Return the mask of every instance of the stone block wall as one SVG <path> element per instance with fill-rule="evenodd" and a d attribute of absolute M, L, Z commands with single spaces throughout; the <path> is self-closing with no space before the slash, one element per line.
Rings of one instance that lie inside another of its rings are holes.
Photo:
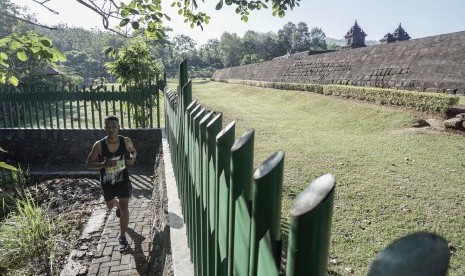
<path fill-rule="evenodd" d="M 0 129 L 0 147 L 9 152 L 6 156 L 7 162 L 14 164 L 19 163 L 32 166 L 37 165 L 41 166 L 54 165 L 75 165 L 79 164 L 84 165 L 87 157 L 91 150 L 94 143 L 106 135 L 103 130 L 95 129 L 78 130 L 72 129 Z M 121 129 L 120 135 L 130 137 L 138 153 L 136 164 L 153 168 L 162 140 L 161 129 Z"/>
<path fill-rule="evenodd" d="M 218 80 L 225 80 L 232 79 L 277 82 L 356 85 L 446 93 L 465 95 L 465 32 L 460 32 L 367 47 L 316 54 L 305 52 L 295 54 L 260 63 L 217 70 L 212 78 Z"/>

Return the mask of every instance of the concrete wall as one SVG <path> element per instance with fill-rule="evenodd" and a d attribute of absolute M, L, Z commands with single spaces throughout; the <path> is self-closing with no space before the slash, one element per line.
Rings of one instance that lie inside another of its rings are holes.
<path fill-rule="evenodd" d="M 340 84 L 381 87 L 459 94 L 465 94 L 465 32 L 459 32 L 405 41 L 354 49 L 350 49 L 313 55 L 308 52 L 299 53 L 256 64 L 222 69 L 215 72 L 213 78 L 219 80 L 236 79 L 275 82 L 288 82 L 326 84 Z"/>
<path fill-rule="evenodd" d="M 63 129 L 59 130 L 49 129 L 2 129 L 0 131 L 0 147 L 7 151 L 6 161 L 12 164 L 19 163 L 32 166 L 37 165 L 43 166 L 50 165 L 72 165 L 85 164 L 86 159 L 94 143 L 106 135 L 104 131 L 95 129 L 89 130 L 77 130 Z M 136 164 L 153 168 L 154 163 L 160 147 L 162 139 L 161 129 L 127 129 L 120 130 L 120 134 L 131 138 L 138 153 Z"/>

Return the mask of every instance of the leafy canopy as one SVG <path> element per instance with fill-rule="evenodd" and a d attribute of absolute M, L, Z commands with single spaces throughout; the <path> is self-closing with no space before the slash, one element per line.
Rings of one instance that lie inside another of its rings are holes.
<path fill-rule="evenodd" d="M 131 84 L 137 86 L 148 82 L 149 79 L 154 79 L 156 75 L 161 73 L 163 69 L 161 63 L 157 60 L 153 60 L 151 56 L 146 43 L 142 38 L 137 38 L 132 40 L 130 45 L 122 48 L 117 54 L 113 47 L 108 47 L 104 50 L 106 55 L 117 57 L 115 61 L 106 63 L 105 66 L 110 74 L 114 75 L 123 85 Z"/>
<path fill-rule="evenodd" d="M 177 9 L 177 13 L 184 18 L 184 22 L 190 25 L 191 29 L 197 26 L 203 29 L 203 24 L 208 24 L 210 20 L 210 16 L 200 10 L 199 5 L 199 0 L 128 0 L 117 3 L 113 0 L 75 0 L 79 3 L 89 8 L 101 16 L 103 20 L 103 25 L 105 28 L 124 35 L 128 34 L 133 30 L 143 29 L 147 37 L 159 38 L 164 36 L 163 27 L 164 20 L 170 21 L 171 19 L 167 14 L 163 12 L 163 7 L 166 7 L 166 3 L 170 1 L 171 8 Z M 221 10 L 224 5 L 235 6 L 235 12 L 241 16 L 241 20 L 247 22 L 251 11 L 265 9 L 270 5 L 274 16 L 284 17 L 286 10 L 291 9 L 299 5 L 300 0 L 259 0 L 255 1 L 243 0 L 219 0 L 215 5 L 216 10 Z M 110 25 L 110 20 L 116 20 L 120 23 L 113 29 Z"/>
<path fill-rule="evenodd" d="M 53 45 L 51 40 L 43 36 L 40 36 L 34 33 L 29 33 L 22 35 L 18 35 L 14 33 L 0 39 L 0 82 L 5 84 L 7 82 L 15 86 L 18 86 L 18 79 L 13 74 L 10 69 L 9 59 L 16 57 L 19 60 L 24 62 L 31 58 L 34 58 L 38 60 L 44 60 L 48 62 L 53 66 L 59 61 L 63 62 L 66 61 L 66 57 Z"/>

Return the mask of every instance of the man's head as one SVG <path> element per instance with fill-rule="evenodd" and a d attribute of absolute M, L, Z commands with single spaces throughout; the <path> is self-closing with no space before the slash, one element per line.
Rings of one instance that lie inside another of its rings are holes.
<path fill-rule="evenodd" d="M 116 135 L 118 134 L 119 128 L 119 118 L 114 115 L 109 115 L 107 116 L 106 116 L 104 121 L 105 123 L 105 130 L 109 136 Z"/>

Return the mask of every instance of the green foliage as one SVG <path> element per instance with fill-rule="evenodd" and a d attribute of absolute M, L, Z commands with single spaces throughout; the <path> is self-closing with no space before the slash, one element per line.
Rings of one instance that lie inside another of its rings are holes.
<path fill-rule="evenodd" d="M 0 161 L 0 169 L 3 169 L 12 171 L 16 171 L 17 169 L 15 167 L 8 164 L 2 161 Z"/>
<path fill-rule="evenodd" d="M 264 61 L 264 60 L 259 58 L 258 54 L 252 54 L 248 55 L 244 55 L 243 60 L 242 58 L 240 66 L 241 65 L 243 65 L 252 64 Z"/>
<path fill-rule="evenodd" d="M 118 53 L 109 48 L 103 49 L 107 54 L 117 56 L 117 60 L 105 64 L 110 74 L 116 77 L 118 81 L 123 85 L 129 85 L 136 88 L 141 89 L 148 85 L 150 80 L 153 82 L 156 78 L 156 74 L 161 74 L 163 70 L 163 63 L 159 60 L 153 60 L 146 43 L 142 38 L 137 38 L 132 40 L 130 45 L 122 48 Z M 137 112 L 138 116 L 133 116 L 134 121 L 135 120 L 141 125 L 144 119 L 148 121 L 149 112 L 148 111 L 150 104 L 155 107 L 155 98 L 147 99 L 142 106 L 137 106 Z M 133 114 L 135 114 L 135 104 L 129 103 Z M 127 93 L 131 93 L 132 90 L 128 88 Z M 146 114 L 146 118 L 142 118 L 143 114 Z"/>
<path fill-rule="evenodd" d="M 33 265 L 38 264 L 46 267 L 50 275 L 54 275 L 54 270 L 58 269 L 55 257 L 61 232 L 60 223 L 57 218 L 52 218 L 48 212 L 48 208 L 40 207 L 34 200 L 33 195 L 26 191 L 21 191 L 22 196 L 14 200 L 14 210 L 4 221 L 0 223 L 0 268 L 12 272 L 26 268 L 27 271 L 36 271 Z"/>
<path fill-rule="evenodd" d="M 260 87 L 280 89 L 291 90 L 308 91 L 326 95 L 330 95 L 356 99 L 375 103 L 381 105 L 404 106 L 427 112 L 447 112 L 450 108 L 459 103 L 459 97 L 453 95 L 402 90 L 376 88 L 368 87 L 349 86 L 339 85 L 321 85 L 315 84 L 293 83 L 265 82 L 246 80 L 224 80 L 212 79 L 216 81 L 221 81 L 229 83 L 250 85 Z"/>
<path fill-rule="evenodd" d="M 430 93 L 414 91 L 388 89 L 364 87 L 347 86 L 337 85 L 325 85 L 323 88 L 323 94 L 339 96 L 372 102 L 382 105 L 392 105 L 410 107 L 423 111 L 436 112 L 447 112 L 451 107 L 459 102 L 459 98 L 453 95 L 434 93 Z"/>
<path fill-rule="evenodd" d="M 22 190 L 25 187 L 30 185 L 31 181 L 28 170 L 24 170 L 20 167 L 17 168 L 13 167 L 13 169 L 0 169 L 0 206 L 2 207 L 0 210 L 0 220 L 5 217 L 10 212 L 13 205 L 12 204 L 17 192 Z"/>
<path fill-rule="evenodd" d="M 112 13 L 117 13 L 121 19 L 117 27 L 117 31 L 121 31 L 126 30 L 125 34 L 131 30 L 136 30 L 143 29 L 145 36 L 152 38 L 159 39 L 165 36 L 163 26 L 163 22 L 172 19 L 162 11 L 162 7 L 161 0 L 130 0 L 132 1 L 122 2 L 118 5 L 113 2 L 113 9 L 106 14 L 109 18 Z M 283 17 L 288 8 L 292 9 L 299 4 L 299 0 L 270 0 L 258 1 L 236 0 L 221 0 L 214 5 L 217 10 L 223 9 L 223 4 L 235 6 L 235 12 L 240 15 L 242 21 L 247 22 L 251 11 L 264 9 L 268 8 L 267 4 L 271 4 L 273 16 Z M 199 10 L 198 4 L 197 0 L 188 1 L 172 0 L 171 7 L 177 9 L 177 13 L 184 18 L 184 22 L 192 28 L 199 27 L 203 30 L 203 25 L 208 24 L 211 18 L 205 13 Z"/>
<path fill-rule="evenodd" d="M 132 85 L 139 86 L 145 83 L 148 83 L 149 79 L 155 79 L 156 74 L 160 74 L 163 70 L 162 63 L 158 60 L 153 60 L 148 49 L 145 41 L 140 38 L 137 38 L 132 41 L 130 45 L 122 48 L 117 54 L 118 59 L 112 62 L 105 63 L 105 66 L 109 72 L 111 74 L 116 77 L 118 81 L 124 85 Z M 105 52 L 111 53 L 112 51 L 107 48 Z"/>
<path fill-rule="evenodd" d="M 17 86 L 19 82 L 17 75 L 18 73 L 12 65 L 15 57 L 22 62 L 32 59 L 43 61 L 52 66 L 55 67 L 57 62 L 62 62 L 66 61 L 66 57 L 52 44 L 51 40 L 43 36 L 31 32 L 23 35 L 12 34 L 0 39 L 0 82 L 4 84 L 9 83 L 15 86 Z"/>
<path fill-rule="evenodd" d="M 313 51 L 317 51 L 326 50 L 327 46 L 325 40 L 326 36 L 324 32 L 319 28 L 315 27 L 309 31 L 307 24 L 303 22 L 299 22 L 296 26 L 293 22 L 287 22 L 278 32 L 278 36 L 281 42 L 286 48 L 287 52 L 291 54 L 294 53 L 312 50 Z"/>
<path fill-rule="evenodd" d="M 62 74 L 67 75 L 74 81 L 79 81 L 79 84 L 89 85 L 94 80 L 102 77 L 107 79 L 111 78 L 104 66 L 106 62 L 112 61 L 115 58 L 101 51 L 104 48 L 118 49 L 126 45 L 127 39 L 119 35 L 113 33 L 105 32 L 96 29 L 88 30 L 81 28 L 73 27 L 69 27 L 65 25 L 57 25 L 58 30 L 51 31 L 36 29 L 51 39 L 54 43 L 67 57 L 67 61 L 59 65 L 59 70 Z"/>

